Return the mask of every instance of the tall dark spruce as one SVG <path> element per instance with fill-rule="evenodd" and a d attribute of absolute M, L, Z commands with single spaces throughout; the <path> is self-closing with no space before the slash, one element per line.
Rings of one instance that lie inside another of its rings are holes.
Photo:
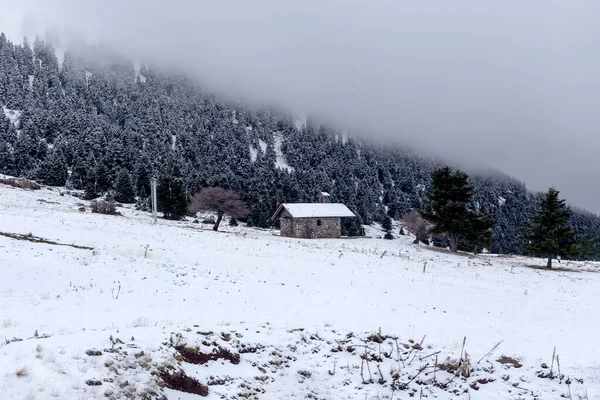
<path fill-rule="evenodd" d="M 541 202 L 539 207 L 532 216 L 530 221 L 525 228 L 527 232 L 524 247 L 531 255 L 547 257 L 547 268 L 552 268 L 552 259 L 557 256 L 568 258 L 578 258 L 581 254 L 579 244 L 575 238 L 575 233 L 570 225 L 572 215 L 571 211 L 567 208 L 564 199 L 559 199 L 559 191 L 554 188 L 550 188 Z"/>

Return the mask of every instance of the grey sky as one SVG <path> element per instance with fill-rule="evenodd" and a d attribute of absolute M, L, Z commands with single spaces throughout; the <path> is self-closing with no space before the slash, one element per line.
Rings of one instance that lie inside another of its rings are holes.
<path fill-rule="evenodd" d="M 600 23 L 600 2 L 596 0 L 513 0 L 495 1 L 463 0 L 121 0 L 0 0 L 0 6 L 15 18 L 0 17 L 0 27 L 17 31 L 26 14 L 25 30 L 33 31 L 51 22 L 66 30 L 80 31 L 91 39 L 102 38 L 133 55 L 178 66 L 223 90 L 255 100 L 275 102 L 330 118 L 347 130 L 398 141 L 471 166 L 491 166 L 525 181 L 532 190 L 544 190 L 553 184 L 569 202 L 600 214 Z"/>

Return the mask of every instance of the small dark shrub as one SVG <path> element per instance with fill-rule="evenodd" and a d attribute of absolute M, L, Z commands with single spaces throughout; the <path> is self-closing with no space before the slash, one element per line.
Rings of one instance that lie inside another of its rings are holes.
<path fill-rule="evenodd" d="M 384 239 L 391 240 L 395 239 L 393 235 L 388 231 L 384 236 Z"/>
<path fill-rule="evenodd" d="M 208 386 L 201 384 L 199 381 L 192 377 L 187 376 L 184 371 L 180 370 L 172 373 L 163 369 L 162 371 L 159 371 L 159 376 L 166 387 L 170 389 L 198 395 L 205 397 L 208 396 L 209 391 Z"/>
<path fill-rule="evenodd" d="M 240 355 L 232 353 L 228 350 L 223 348 L 213 349 L 212 353 L 202 353 L 199 349 L 190 347 L 182 346 L 178 346 L 176 349 L 182 357 L 183 361 L 193 364 L 205 364 L 210 361 L 214 361 L 219 359 L 223 359 L 227 360 L 236 365 L 240 363 Z"/>
<path fill-rule="evenodd" d="M 237 218 L 231 217 L 229 221 L 229 226 L 234 226 L 232 227 L 238 226 L 238 223 L 236 219 Z"/>
<path fill-rule="evenodd" d="M 110 200 L 95 200 L 91 202 L 91 211 L 94 213 L 106 214 L 111 215 L 116 215 L 120 214 L 116 211 L 116 205 L 114 201 Z"/>

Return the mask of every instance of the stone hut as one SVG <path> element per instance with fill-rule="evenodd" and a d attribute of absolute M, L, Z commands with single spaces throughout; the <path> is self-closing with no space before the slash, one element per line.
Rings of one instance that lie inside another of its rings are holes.
<path fill-rule="evenodd" d="M 348 217 L 355 217 L 355 214 L 347 208 L 344 204 L 338 203 L 329 203 L 324 201 L 320 198 L 318 203 L 286 203 L 279 206 L 272 219 L 279 219 L 281 228 L 281 236 L 300 238 L 339 238 L 341 235 L 341 218 Z M 328 196 L 324 196 L 328 200 Z"/>

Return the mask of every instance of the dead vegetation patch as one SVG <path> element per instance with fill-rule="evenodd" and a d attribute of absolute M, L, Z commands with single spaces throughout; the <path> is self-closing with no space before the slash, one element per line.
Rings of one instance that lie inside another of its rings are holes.
<path fill-rule="evenodd" d="M 502 355 L 497 361 L 501 364 L 506 365 L 511 365 L 515 368 L 521 368 L 522 364 L 516 359 L 515 358 Z"/>
<path fill-rule="evenodd" d="M 547 266 L 533 265 L 523 265 L 527 268 L 552 272 L 573 272 L 578 273 L 583 272 L 580 270 L 575 267 L 573 267 L 561 266 L 549 268 L 545 267 Z"/>
<path fill-rule="evenodd" d="M 36 182 L 30 180 L 19 178 L 0 178 L 0 184 L 4 184 L 12 187 L 29 190 L 38 190 L 42 187 Z"/>
<path fill-rule="evenodd" d="M 86 355 L 94 357 L 100 356 L 103 354 L 102 351 L 93 349 L 88 349 L 90 350 L 86 350 L 85 353 Z"/>
<path fill-rule="evenodd" d="M 170 389 L 192 394 L 196 394 L 204 397 L 208 396 L 209 391 L 208 386 L 202 384 L 195 378 L 187 376 L 183 370 L 178 370 L 174 372 L 171 372 L 165 369 L 158 370 L 158 375 L 164 386 Z"/>
<path fill-rule="evenodd" d="M 177 346 L 176 349 L 183 361 L 193 364 L 198 364 L 202 365 L 207 363 L 210 361 L 215 361 L 221 359 L 227 360 L 236 365 L 240 363 L 240 355 L 232 353 L 231 351 L 221 347 L 215 349 L 210 353 L 202 353 L 199 348 L 183 346 Z"/>

